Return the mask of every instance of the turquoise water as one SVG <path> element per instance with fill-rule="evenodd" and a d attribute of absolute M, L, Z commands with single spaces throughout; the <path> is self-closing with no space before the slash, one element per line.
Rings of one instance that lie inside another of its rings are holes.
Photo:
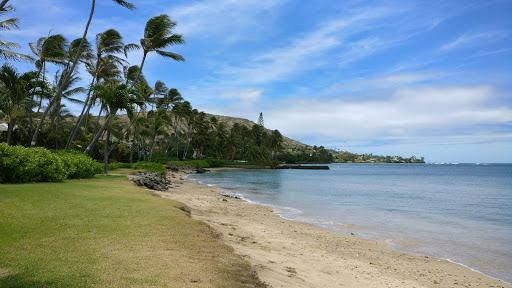
<path fill-rule="evenodd" d="M 225 193 L 242 197 L 250 202 L 273 206 L 278 214 L 287 219 L 310 223 L 343 233 L 355 235 L 366 239 L 385 241 L 395 250 L 449 260 L 463 265 L 492 277 L 512 283 L 512 164 L 504 164 L 332 164 L 329 170 L 233 170 L 216 171 L 205 174 L 194 174 L 188 178 L 205 185 L 217 186 Z"/>

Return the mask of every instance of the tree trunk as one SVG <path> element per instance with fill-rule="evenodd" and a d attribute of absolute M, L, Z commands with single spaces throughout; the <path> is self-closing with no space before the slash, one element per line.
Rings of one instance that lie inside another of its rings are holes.
<path fill-rule="evenodd" d="M 9 0 L 3 0 L 0 4 L 0 12 L 2 10 Z"/>
<path fill-rule="evenodd" d="M 74 61 L 73 59 L 73 64 L 69 70 L 66 74 L 55 96 L 57 99 L 61 97 L 64 88 L 75 68 L 78 63 L 80 56 L 87 34 L 94 12 L 95 4 L 95 0 L 92 0 L 92 5 L 90 14 L 84 33 L 76 54 Z M 38 129 L 34 133 L 31 143 L 31 147 L 34 147 L 37 141 L 38 135 L 39 137 L 39 132 L 41 128 L 44 121 L 44 117 L 48 114 L 46 112 L 41 118 Z M 50 105 L 47 106 L 50 107 Z"/>
<path fill-rule="evenodd" d="M 43 125 L 45 117 L 46 117 L 49 112 L 50 109 L 52 104 L 52 102 L 51 100 L 48 104 L 48 105 L 42 115 L 39 123 L 38 126 L 34 132 L 34 134 L 31 142 L 30 147 L 34 147 L 36 146 L 36 142 Z"/>
<path fill-rule="evenodd" d="M 134 140 L 132 140 L 130 148 L 130 154 L 129 159 L 130 163 L 133 163 L 133 151 L 134 147 L 133 147 L 135 143 L 134 144 Z"/>
<path fill-rule="evenodd" d="M 7 141 L 7 145 L 11 146 L 12 133 L 17 119 L 15 118 L 13 119 L 11 119 L 8 124 L 8 128 Z"/>
<path fill-rule="evenodd" d="M 100 109 L 96 123 L 93 131 L 93 135 L 95 135 L 99 126 L 99 121 L 101 117 L 101 114 L 104 108 L 104 107 L 103 103 Z"/>
<path fill-rule="evenodd" d="M 110 115 L 97 133 L 96 135 L 84 152 L 86 154 L 88 154 L 95 146 L 104 130 L 106 129 L 109 123 L 113 117 L 114 116 Z"/>
<path fill-rule="evenodd" d="M 134 87 L 140 76 L 143 68 L 144 63 L 146 58 L 147 52 L 144 52 L 143 58 L 137 75 L 134 81 L 133 80 L 131 87 L 130 85 L 130 89 Z"/>
<path fill-rule="evenodd" d="M 110 135 L 110 127 L 107 128 L 107 133 L 105 141 L 104 154 L 104 175 L 108 175 L 108 160 L 109 152 L 108 148 Z"/>
<path fill-rule="evenodd" d="M 66 145 L 66 149 L 68 150 L 70 149 L 80 125 L 83 119 L 85 111 L 87 110 L 87 114 L 89 111 L 91 106 L 89 105 L 90 97 L 92 91 L 92 87 L 97 78 L 97 74 L 99 69 L 99 58 L 96 63 L 95 71 L 90 86 L 90 88 L 85 101 L 84 106 L 79 117 L 76 122 L 73 130 L 68 139 L 68 141 Z"/>

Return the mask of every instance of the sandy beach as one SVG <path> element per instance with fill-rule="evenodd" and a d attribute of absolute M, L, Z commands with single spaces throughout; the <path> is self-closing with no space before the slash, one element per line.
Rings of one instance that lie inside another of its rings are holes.
<path fill-rule="evenodd" d="M 286 220 L 274 213 L 271 207 L 250 204 L 242 200 L 221 196 L 218 188 L 198 185 L 184 179 L 184 172 L 169 174 L 172 184 L 167 192 L 154 192 L 163 197 L 177 200 L 189 206 L 193 218 L 204 221 L 220 233 L 222 241 L 233 247 L 237 253 L 244 256 L 255 268 L 261 280 L 273 287 L 512 287 L 512 285 L 491 278 L 462 266 L 446 261 L 421 256 L 405 254 L 388 249 L 386 243 L 362 240 L 355 235 L 346 235 L 338 233 L 309 224 Z"/>

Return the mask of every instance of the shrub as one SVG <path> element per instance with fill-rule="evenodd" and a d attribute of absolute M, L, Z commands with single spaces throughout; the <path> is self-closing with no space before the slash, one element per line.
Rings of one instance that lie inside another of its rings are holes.
<path fill-rule="evenodd" d="M 120 162 L 116 163 L 111 163 L 107 166 L 109 170 L 114 170 L 120 168 L 126 168 L 137 169 L 146 170 L 150 172 L 160 173 L 161 174 L 165 174 L 167 171 L 164 165 L 159 163 L 151 162 L 147 162 L 127 163 L 123 163 Z"/>
<path fill-rule="evenodd" d="M 90 178 L 97 174 L 102 172 L 102 164 L 95 161 L 95 160 L 81 152 L 72 150 L 59 150 L 52 152 L 56 155 L 61 159 L 63 163 L 67 173 L 67 179 L 77 179 Z"/>
<path fill-rule="evenodd" d="M 43 148 L 25 148 L 21 146 L 8 146 L 5 142 L 0 145 L 0 183 L 15 183 L 38 182 L 59 182 L 66 179 L 67 174 L 62 161 L 57 155 L 53 154 L 48 150 Z"/>
<path fill-rule="evenodd" d="M 209 167 L 222 167 L 224 165 L 224 161 L 217 159 L 205 159 L 205 161 L 207 161 L 209 165 Z"/>
<path fill-rule="evenodd" d="M 163 164 L 151 162 L 138 162 L 132 164 L 132 168 L 137 169 L 143 169 L 148 171 L 157 173 L 164 174 L 168 171 L 167 170 Z"/>

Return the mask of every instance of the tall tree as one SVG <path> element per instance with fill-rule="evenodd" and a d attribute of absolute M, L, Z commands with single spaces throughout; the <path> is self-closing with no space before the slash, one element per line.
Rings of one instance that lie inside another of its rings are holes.
<path fill-rule="evenodd" d="M 88 30 L 94 13 L 96 0 L 92 0 L 92 4 L 90 13 L 82 39 L 79 46 L 77 50 L 77 54 L 69 71 L 65 75 L 63 79 L 63 83 L 67 83 L 75 68 L 79 61 L 80 55 L 87 36 Z M 134 5 L 126 1 L 122 0 L 112 0 L 118 4 L 131 10 L 135 9 Z M 39 129 L 35 131 L 35 132 L 31 142 L 31 147 L 35 147 L 39 133 Z M 59 98 L 63 92 L 64 86 L 60 86 L 54 98 Z"/>
<path fill-rule="evenodd" d="M 185 43 L 182 35 L 173 33 L 173 29 L 177 24 L 176 22 L 172 21 L 167 14 L 164 14 L 150 18 L 147 22 L 144 31 L 144 37 L 139 41 L 143 50 L 143 56 L 139 71 L 135 79 L 134 83 L 138 81 L 139 76 L 142 71 L 148 52 L 155 52 L 161 56 L 170 58 L 176 61 L 185 61 L 184 57 L 178 54 L 161 50 L 167 47 Z"/>
<path fill-rule="evenodd" d="M 38 70 L 38 76 L 45 82 L 46 64 L 48 62 L 58 65 L 64 65 L 66 62 L 67 51 L 66 51 L 68 44 L 66 38 L 62 34 L 50 35 L 47 37 L 41 37 L 35 42 L 28 43 L 32 52 L 36 57 L 37 59 L 35 63 Z M 32 107 L 31 106 L 29 110 L 30 132 L 33 136 L 33 128 Z M 37 112 L 39 113 L 42 103 L 44 97 L 40 97 Z M 34 97 L 32 97 L 31 101 L 31 105 L 33 107 Z"/>
<path fill-rule="evenodd" d="M 27 72 L 21 75 L 19 75 L 15 69 L 8 64 L 4 64 L 0 70 L 0 83 L 2 83 L 4 87 L 4 95 L 0 95 L 0 109 L 7 115 L 8 125 L 8 132 L 7 145 L 11 144 L 12 133 L 18 117 L 23 116 L 27 108 L 24 104 L 28 101 L 31 96 L 38 93 L 42 93 L 37 88 L 45 86 L 45 82 L 38 80 L 37 73 L 35 72 Z"/>
<path fill-rule="evenodd" d="M 108 175 L 108 163 L 109 149 L 108 147 L 111 129 L 110 131 L 111 118 L 112 120 L 119 110 L 126 110 L 131 115 L 133 111 L 132 107 L 133 99 L 133 89 L 128 88 L 126 84 L 118 84 L 110 82 L 109 83 L 97 84 L 93 87 L 98 96 L 108 110 L 110 116 L 105 121 L 104 125 L 106 126 L 107 133 L 105 141 L 104 156 L 104 174 Z M 94 140 L 98 141 L 100 135 L 96 135 Z"/>
<path fill-rule="evenodd" d="M 122 40 L 122 37 L 119 32 L 114 29 L 109 29 L 96 35 L 96 52 L 95 59 L 91 59 L 92 62 L 87 62 L 89 63 L 87 68 L 93 77 L 90 86 L 91 88 L 100 77 L 101 71 L 104 74 L 110 72 L 115 64 L 124 64 L 125 60 L 115 55 L 123 52 L 126 54 L 125 46 Z M 88 93 L 81 112 L 69 137 L 66 145 L 66 149 L 70 149 L 80 125 L 84 117 L 86 111 L 92 106 L 90 104 L 92 88 Z"/>
<path fill-rule="evenodd" d="M 21 46 L 18 44 L 12 42 L 4 41 L 0 40 L 0 60 L 9 60 L 18 61 L 20 60 L 31 61 L 35 60 L 30 56 L 23 54 L 10 51 L 10 49 L 19 49 Z M 6 30 L 17 29 L 19 28 L 18 24 L 20 19 L 16 18 L 11 18 L 6 20 L 0 21 L 0 31 Z M 13 7 L 9 6 L 5 7 L 5 4 L 8 2 L 5 0 L 0 4 L 0 17 L 10 11 L 16 11 Z"/>

